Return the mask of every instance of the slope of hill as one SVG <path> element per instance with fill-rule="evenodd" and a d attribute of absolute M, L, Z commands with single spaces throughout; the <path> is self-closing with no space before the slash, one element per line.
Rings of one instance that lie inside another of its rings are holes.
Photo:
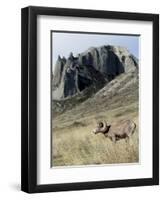
<path fill-rule="evenodd" d="M 68 109 L 66 110 L 61 114 L 55 115 L 55 121 L 57 120 L 58 121 L 57 126 L 59 126 L 63 127 L 65 122 L 65 126 L 70 125 L 75 121 L 79 120 L 81 122 L 83 117 L 96 116 L 96 117 L 102 113 L 104 115 L 105 112 L 111 110 L 121 108 L 125 110 L 125 106 L 130 106 L 131 104 L 135 104 L 135 106 L 138 106 L 138 92 L 139 94 L 138 87 L 138 76 L 137 72 L 130 72 L 132 73 L 122 74 L 107 84 L 100 90 L 89 98 L 84 101 L 80 104 L 80 97 L 78 100 L 76 96 L 76 98 L 66 100 L 71 102 Z M 69 104 L 66 101 L 67 105 Z"/>
<path fill-rule="evenodd" d="M 81 103 L 75 105 L 62 113 L 54 117 L 52 123 L 53 144 L 52 153 L 52 160 L 53 166 L 89 165 L 100 164 L 125 163 L 134 163 L 139 161 L 139 135 L 138 128 L 139 130 L 138 109 L 139 98 L 138 85 L 138 72 L 132 72 L 127 74 L 123 73 L 116 78 L 107 84 L 100 90 L 96 93 Z M 102 135 L 95 135 L 91 132 L 96 126 L 97 122 L 104 120 L 111 124 L 111 123 L 125 119 L 129 119 L 133 120 L 137 124 L 137 128 L 133 136 L 130 140 L 129 144 L 126 144 L 125 140 L 122 140 L 114 144 L 108 139 L 107 139 Z"/>
<path fill-rule="evenodd" d="M 135 163 L 139 161 L 139 122 L 138 118 L 139 104 L 139 84 L 138 61 L 127 49 L 120 47 L 114 47 L 109 45 L 96 48 L 91 48 L 75 57 L 71 53 L 68 59 L 59 57 L 54 71 L 52 85 L 52 93 L 53 97 L 52 102 L 52 162 L 53 166 L 89 165 L 99 164 L 126 163 Z M 117 144 L 113 144 L 109 139 L 106 139 L 102 134 L 95 135 L 91 132 L 96 126 L 97 122 L 105 120 L 110 124 L 120 120 L 124 120 L 127 119 L 132 119 L 136 124 L 137 128 L 128 145 L 124 140 L 117 141 Z"/>

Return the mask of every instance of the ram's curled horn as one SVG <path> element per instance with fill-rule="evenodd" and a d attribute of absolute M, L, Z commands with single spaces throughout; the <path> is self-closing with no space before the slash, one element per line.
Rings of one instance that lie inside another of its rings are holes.
<path fill-rule="evenodd" d="M 107 124 L 106 121 L 102 121 L 104 122 L 100 122 L 102 123 L 102 127 L 100 127 L 100 131 L 104 133 L 106 132 L 108 127 L 107 128 Z"/>

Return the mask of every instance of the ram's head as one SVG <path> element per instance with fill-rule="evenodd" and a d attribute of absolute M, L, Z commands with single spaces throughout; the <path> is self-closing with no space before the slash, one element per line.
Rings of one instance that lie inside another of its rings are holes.
<path fill-rule="evenodd" d="M 107 121 L 102 121 L 104 122 L 101 121 L 99 122 L 98 122 L 96 127 L 93 131 L 94 134 L 101 133 L 105 134 L 106 133 L 109 131 L 110 125 L 108 126 L 106 122 Z"/>

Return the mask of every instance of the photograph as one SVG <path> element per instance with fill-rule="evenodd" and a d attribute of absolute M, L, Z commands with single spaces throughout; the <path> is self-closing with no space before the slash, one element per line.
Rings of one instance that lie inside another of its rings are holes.
<path fill-rule="evenodd" d="M 51 115 L 51 167 L 79 167 L 90 166 L 139 164 L 140 160 L 139 152 L 140 146 L 140 140 L 141 134 L 139 130 L 139 110 L 140 106 L 139 97 L 139 61 L 140 35 L 129 34 L 78 32 L 51 30 Z"/>
<path fill-rule="evenodd" d="M 30 193 L 82 190 L 155 185 L 159 185 L 159 14 L 123 12 L 103 10 L 73 9 L 50 7 L 29 6 L 22 9 L 21 14 L 21 42 L 21 106 L 22 110 L 21 123 L 21 190 Z"/>

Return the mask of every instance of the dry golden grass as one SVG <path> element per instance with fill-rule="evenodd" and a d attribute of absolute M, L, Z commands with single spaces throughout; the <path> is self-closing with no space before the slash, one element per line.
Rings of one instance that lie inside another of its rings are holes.
<path fill-rule="evenodd" d="M 139 161 L 139 147 L 138 124 L 138 107 L 135 103 L 125 107 L 119 107 L 118 109 L 110 110 L 101 113 L 99 112 L 96 114 L 89 114 L 87 109 L 86 114 L 81 117 L 71 116 L 71 121 L 68 115 L 63 115 L 58 118 L 56 117 L 53 121 L 52 144 L 52 166 L 61 166 L 84 165 L 104 164 L 121 163 L 134 163 Z M 128 143 L 123 139 L 119 140 L 114 144 L 110 139 L 106 138 L 101 134 L 96 135 L 91 132 L 95 128 L 96 122 L 100 119 L 104 119 L 111 123 L 118 120 L 125 119 L 132 119 L 137 125 L 136 130 L 130 139 Z M 57 126 L 54 125 L 57 124 Z"/>
<path fill-rule="evenodd" d="M 139 94 L 138 87 L 138 78 L 137 74 L 130 73 L 132 74 L 123 74 L 107 84 L 106 86 L 85 100 L 81 102 L 75 98 L 71 98 L 68 103 L 69 107 L 64 106 L 63 112 L 57 114 L 53 109 L 52 131 L 52 166 L 57 166 L 89 165 L 101 164 L 134 163 L 139 161 L 139 135 L 138 128 L 139 130 L 138 115 L 138 99 Z M 134 121 L 137 126 L 136 130 L 127 144 L 123 138 L 114 144 L 109 138 L 105 138 L 102 134 L 93 135 L 92 131 L 96 126 L 97 121 L 106 120 L 110 125 L 111 123 L 126 119 L 130 119 Z"/>

